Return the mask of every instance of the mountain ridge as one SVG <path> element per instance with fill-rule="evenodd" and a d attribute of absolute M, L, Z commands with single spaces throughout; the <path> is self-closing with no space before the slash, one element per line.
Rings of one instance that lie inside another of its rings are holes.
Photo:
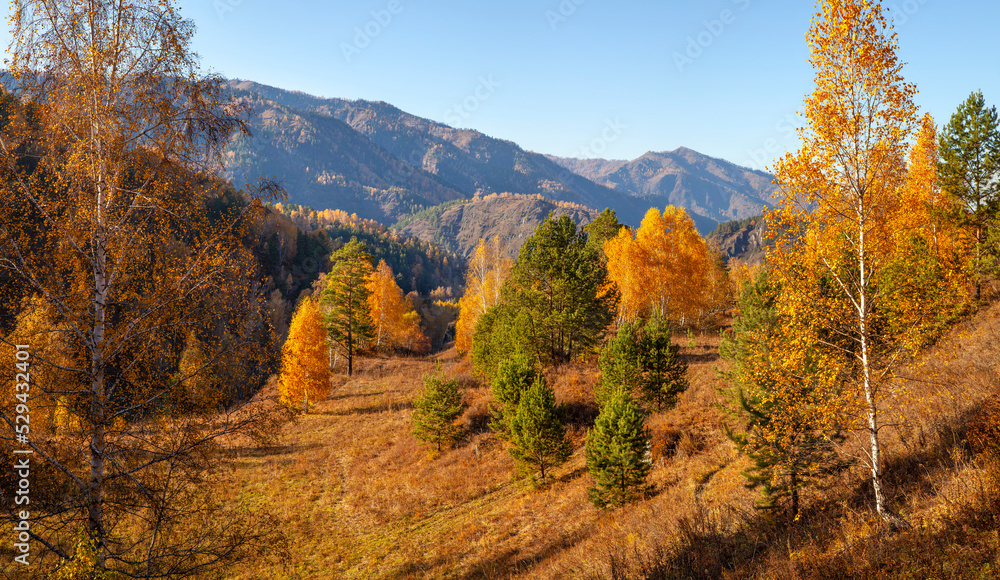
<path fill-rule="evenodd" d="M 646 200 L 657 206 L 673 205 L 683 207 L 691 214 L 703 218 L 698 228 L 703 230 L 706 220 L 717 224 L 759 215 L 764 209 L 773 205 L 769 200 L 777 187 L 772 183 L 773 179 L 768 173 L 740 166 L 720 158 L 712 157 L 685 147 L 680 147 L 672 151 L 648 151 L 632 161 L 549 157 L 557 163 L 595 182 Z"/>
<path fill-rule="evenodd" d="M 235 98 L 247 99 L 259 114 L 249 121 L 254 138 L 234 141 L 226 152 L 225 176 L 243 186 L 251 175 L 269 175 L 284 183 L 291 201 L 319 209 L 341 209 L 388 225 L 419 211 L 448 202 L 503 193 L 540 195 L 555 202 L 579 204 L 598 211 L 608 207 L 614 209 L 623 223 L 636 227 L 650 207 L 684 206 L 704 235 L 723 222 L 757 215 L 769 204 L 765 199 L 773 190 L 769 176 L 683 147 L 671 152 L 649 152 L 634 160 L 573 159 L 561 158 L 526 150 L 514 142 L 412 115 L 387 102 L 320 97 L 234 78 L 227 85 Z"/>

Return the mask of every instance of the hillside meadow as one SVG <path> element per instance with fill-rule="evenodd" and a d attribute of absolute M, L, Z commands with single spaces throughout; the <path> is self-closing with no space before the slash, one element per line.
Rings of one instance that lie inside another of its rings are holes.
<path fill-rule="evenodd" d="M 225 572 L 224 578 L 439 578 L 462 579 L 539 578 L 994 578 L 1000 565 L 996 514 L 1000 504 L 1000 478 L 995 443 L 975 436 L 987 426 L 984 403 L 996 400 L 1000 366 L 1000 304 L 994 303 L 952 328 L 942 339 L 907 364 L 905 375 L 910 377 L 894 405 L 885 463 L 892 503 L 913 527 L 894 534 L 872 513 L 867 473 L 858 465 L 806 499 L 798 522 L 786 522 L 754 508 L 756 493 L 745 489 L 742 472 L 748 465 L 725 435 L 719 373 L 728 367 L 718 356 L 719 335 L 674 336 L 688 365 L 691 385 L 674 410 L 651 415 L 654 495 L 631 506 L 603 512 L 587 502 L 588 475 L 581 445 L 597 411 L 592 397 L 598 371 L 591 362 L 565 364 L 545 372 L 565 410 L 575 453 L 543 488 L 515 475 L 514 462 L 487 426 L 491 392 L 452 351 L 423 358 L 363 358 L 355 377 L 335 376 L 328 399 L 285 423 L 269 445 L 255 446 L 231 440 L 218 493 L 253 502 L 271 515 L 285 539 L 271 552 Z M 434 454 L 410 434 L 410 415 L 424 374 L 439 373 L 460 379 L 467 407 L 460 419 L 466 434 L 453 449 Z M 273 383 L 251 404 L 278 409 Z M 864 442 L 852 436 L 843 453 L 860 453 Z"/>

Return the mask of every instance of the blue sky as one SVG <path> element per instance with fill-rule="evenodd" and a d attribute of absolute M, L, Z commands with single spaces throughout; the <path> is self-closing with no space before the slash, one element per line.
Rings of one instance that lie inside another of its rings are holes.
<path fill-rule="evenodd" d="M 812 84 L 805 37 L 815 5 L 809 0 L 506 0 L 499 2 L 444 0 L 354 0 L 348 1 L 180 0 L 181 13 L 199 27 L 194 44 L 204 67 L 222 74 L 322 96 L 384 100 L 414 114 L 510 140 L 537 152 L 576 157 L 634 158 L 649 150 L 660 151 L 685 146 L 744 165 L 761 169 L 784 150 L 796 148 L 795 116 Z M 889 0 L 884 3 L 896 17 L 905 77 L 919 86 L 918 105 L 943 124 L 969 92 L 982 88 L 989 103 L 1000 104 L 1000 2 L 981 0 Z"/>

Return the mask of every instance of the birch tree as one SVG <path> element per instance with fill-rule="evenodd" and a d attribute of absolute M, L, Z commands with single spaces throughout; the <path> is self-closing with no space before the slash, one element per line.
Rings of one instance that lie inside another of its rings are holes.
<path fill-rule="evenodd" d="M 460 312 L 456 327 L 455 347 L 460 354 L 471 353 L 474 332 L 479 318 L 500 301 L 500 291 L 510 271 L 513 262 L 507 254 L 507 250 L 502 239 L 495 237 L 489 240 L 481 239 L 469 261 L 466 277 L 466 290 L 460 301 Z"/>
<path fill-rule="evenodd" d="M 863 0 L 821 0 L 807 37 L 811 64 L 815 71 L 815 90 L 804 99 L 805 126 L 799 129 L 802 148 L 779 159 L 774 170 L 780 189 L 780 218 L 771 225 L 778 232 L 806 233 L 796 239 L 785 239 L 771 255 L 783 289 L 802 291 L 809 285 L 816 301 L 824 301 L 829 308 L 817 309 L 815 323 L 828 330 L 818 336 L 825 346 L 843 355 L 843 365 L 862 400 L 864 432 L 868 440 L 866 463 L 870 472 L 877 514 L 894 525 L 906 525 L 889 507 L 884 483 L 881 414 L 900 353 L 915 346 L 916 332 L 891 333 L 878 323 L 880 314 L 892 297 L 878 282 L 894 255 L 893 221 L 899 207 L 900 192 L 905 183 L 908 140 L 916 126 L 915 86 L 904 81 L 896 37 L 881 5 Z M 811 286 L 800 275 L 803 265 L 818 269 Z M 919 326 L 921 313 L 912 313 L 912 321 L 894 328 Z"/>
<path fill-rule="evenodd" d="M 59 493 L 33 511 L 32 539 L 42 551 L 37 570 L 42 575 L 54 560 L 73 560 L 72 543 L 79 525 L 94 547 L 95 568 L 131 577 L 181 576 L 205 572 L 240 554 L 239 547 L 263 535 L 239 524 L 250 516 L 212 505 L 196 493 L 208 472 L 208 453 L 218 437 L 252 428 L 255 417 L 218 408 L 191 410 L 182 416 L 165 414 L 171 395 L 192 377 L 168 380 L 187 333 L 197 329 L 213 336 L 213 344 L 203 344 L 202 365 L 186 365 L 187 374 L 200 373 L 237 350 L 245 362 L 255 359 L 255 346 L 245 339 L 260 328 L 259 295 L 246 281 L 255 279 L 251 255 L 240 243 L 260 212 L 260 204 L 238 200 L 207 209 L 222 199 L 210 175 L 221 159 L 221 151 L 234 133 L 246 132 L 246 106 L 223 99 L 223 80 L 200 74 L 196 57 L 188 48 L 194 30 L 168 0 L 111 1 L 13 0 L 9 68 L 25 104 L 9 112 L 0 140 L 0 267 L 48 316 L 70 356 L 66 361 L 38 357 L 36 365 L 59 369 L 60 381 L 33 385 L 37 396 L 66 401 L 79 429 L 71 441 L 34 436 L 29 444 Z M 13 428 L 11 415 L 3 413 L 3 422 Z"/>

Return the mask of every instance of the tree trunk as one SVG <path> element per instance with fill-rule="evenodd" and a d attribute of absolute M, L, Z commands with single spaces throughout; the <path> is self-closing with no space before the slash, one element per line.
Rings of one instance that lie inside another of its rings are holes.
<path fill-rule="evenodd" d="M 797 473 L 793 471 L 790 475 L 791 499 L 791 520 L 794 522 L 798 516 L 799 510 L 799 503 L 798 480 Z"/>
<path fill-rule="evenodd" d="M 94 242 L 94 289 L 93 302 L 94 320 L 92 329 L 90 413 L 91 426 L 89 455 L 90 473 L 87 489 L 88 519 L 88 530 L 91 537 L 96 542 L 98 565 L 103 567 L 105 562 L 105 531 L 103 525 L 103 514 L 106 439 L 105 426 L 105 362 L 104 358 L 105 340 L 106 311 L 109 292 L 106 276 L 107 261 L 103 206 L 104 202 L 104 189 L 98 184 L 97 195 L 97 224 Z"/>
<path fill-rule="evenodd" d="M 349 319 L 348 325 L 347 348 L 348 370 L 348 375 L 349 377 L 353 375 L 353 353 L 352 332 L 351 325 Z"/>
<path fill-rule="evenodd" d="M 866 262 L 865 230 L 864 232 L 865 219 L 860 217 L 858 252 L 859 262 L 859 283 L 858 310 L 859 318 L 860 358 L 862 365 L 862 382 L 866 400 L 867 428 L 870 440 L 870 466 L 877 513 L 887 522 L 898 528 L 908 527 L 906 523 L 887 508 L 882 478 L 878 417 L 878 406 L 875 389 L 872 379 L 872 363 L 869 350 L 870 346 L 868 334 L 869 328 L 867 316 L 869 275 Z"/>

